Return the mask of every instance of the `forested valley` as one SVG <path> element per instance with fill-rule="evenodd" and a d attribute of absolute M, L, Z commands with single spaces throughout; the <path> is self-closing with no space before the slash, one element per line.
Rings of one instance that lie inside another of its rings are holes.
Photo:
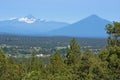
<path fill-rule="evenodd" d="M 105 47 L 103 47 L 100 51 L 95 54 L 90 50 L 88 49 L 84 51 L 81 50 L 81 46 L 78 43 L 74 37 L 71 41 L 70 40 L 69 46 L 66 50 L 64 55 L 60 55 L 62 54 L 58 51 L 54 52 L 49 58 L 47 58 L 48 61 L 46 62 L 40 57 L 35 56 L 37 55 L 36 51 L 33 52 L 29 58 L 15 58 L 6 56 L 5 52 L 1 49 L 0 52 L 0 80 L 119 80 L 120 78 L 120 39 L 119 41 L 120 33 L 120 23 L 118 22 L 114 22 L 111 24 L 106 25 L 106 28 L 105 28 L 108 35 L 108 38 L 105 40 L 107 41 Z"/>

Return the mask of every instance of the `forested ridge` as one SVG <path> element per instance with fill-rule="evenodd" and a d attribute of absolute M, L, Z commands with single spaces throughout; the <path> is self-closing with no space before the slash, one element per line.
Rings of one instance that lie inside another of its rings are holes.
<path fill-rule="evenodd" d="M 40 46 L 49 48 L 52 47 L 60 46 L 64 46 L 68 45 L 70 41 L 72 38 L 73 37 L 59 36 L 44 37 L 40 36 L 42 37 L 32 36 L 21 36 L 13 35 L 9 35 L 5 34 L 7 35 L 0 35 L 0 40 L 1 38 L 0 43 L 0 45 L 4 44 L 12 46 L 16 46 L 29 47 L 29 46 L 33 47 L 36 46 L 34 47 L 38 47 Z M 106 41 L 105 42 L 105 38 L 78 38 L 80 37 L 76 38 L 77 41 L 79 45 L 83 46 L 87 46 L 90 45 L 96 47 L 97 47 L 96 43 L 97 44 L 101 47 L 100 48 L 104 46 Z"/>
<path fill-rule="evenodd" d="M 59 52 L 56 51 L 51 57 L 50 55 L 50 59 L 48 63 L 44 63 L 40 58 L 36 56 L 36 52 L 33 52 L 30 58 L 16 60 L 10 57 L 6 57 L 5 53 L 1 50 L 0 51 L 0 80 L 119 80 L 120 78 L 120 43 L 119 39 L 120 35 L 120 23 L 118 22 L 113 22 L 113 24 L 110 24 L 106 25 L 106 31 L 109 36 L 108 36 L 107 40 L 106 47 L 101 50 L 98 54 L 94 54 L 89 50 L 84 51 L 86 52 L 82 52 L 81 49 L 80 45 L 76 42 L 75 38 L 72 39 L 69 45 L 70 45 L 68 49 L 66 50 L 66 54 L 63 56 L 61 56 Z"/>

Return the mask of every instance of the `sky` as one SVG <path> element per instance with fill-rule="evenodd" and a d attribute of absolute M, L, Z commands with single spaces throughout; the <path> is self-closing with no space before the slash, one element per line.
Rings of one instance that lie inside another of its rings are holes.
<path fill-rule="evenodd" d="M 11 19 L 9 18 L 19 17 L 23 17 L 27 15 L 32 15 L 37 18 L 44 19 L 51 21 L 58 21 L 72 23 L 80 20 L 86 17 L 94 14 L 99 16 L 105 19 L 112 21 L 120 21 L 120 0 L 0 0 L 0 20 Z"/>

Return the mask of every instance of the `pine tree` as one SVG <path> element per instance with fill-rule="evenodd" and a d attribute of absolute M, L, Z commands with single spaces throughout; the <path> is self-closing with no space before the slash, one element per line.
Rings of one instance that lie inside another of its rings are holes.
<path fill-rule="evenodd" d="M 75 80 L 79 79 L 79 71 L 78 73 L 79 63 L 81 58 L 81 54 L 80 47 L 76 41 L 75 38 L 73 38 L 70 43 L 70 46 L 67 51 L 66 54 L 65 62 L 68 67 L 69 71 L 71 75 L 70 78 L 71 76 L 71 80 Z"/>
<path fill-rule="evenodd" d="M 67 72 L 67 66 L 65 65 L 63 60 L 60 54 L 60 53 L 57 52 L 53 54 L 50 59 L 50 63 L 47 65 L 46 70 L 47 75 L 48 73 L 47 78 L 49 78 L 49 80 L 69 80 L 70 76 L 69 77 L 69 72 Z"/>
<path fill-rule="evenodd" d="M 102 61 L 102 62 L 106 62 L 107 63 L 108 73 L 109 79 L 114 79 L 115 80 L 120 79 L 119 75 L 120 77 L 120 39 L 119 41 L 120 33 L 120 22 L 113 22 L 113 24 L 110 24 L 106 25 L 106 30 L 109 35 L 108 40 L 107 38 L 107 42 L 108 48 L 107 46 L 107 51 L 105 51 L 105 50 L 98 55 L 99 57 Z"/>
<path fill-rule="evenodd" d="M 105 30 L 106 28 L 106 31 L 109 36 L 107 40 L 108 44 L 106 45 L 110 46 L 114 46 L 115 45 L 120 46 L 119 43 L 120 42 L 118 38 L 120 37 L 120 22 L 113 22 L 113 24 L 107 24 Z"/>
<path fill-rule="evenodd" d="M 73 65 L 78 64 L 76 63 L 80 60 L 81 54 L 80 47 L 77 43 L 75 39 L 76 38 L 73 38 L 70 43 L 70 47 L 68 49 L 66 53 L 66 61 L 67 65 Z"/>
<path fill-rule="evenodd" d="M 30 64 L 29 68 L 31 72 L 32 71 L 38 70 L 37 71 L 41 69 L 42 69 L 43 65 L 42 61 L 38 58 L 36 52 L 34 51 L 31 55 L 30 62 L 29 66 Z"/>
<path fill-rule="evenodd" d="M 0 80 L 4 79 L 5 80 L 7 75 L 7 70 L 6 72 L 7 66 L 7 58 L 4 52 L 0 49 Z"/>
<path fill-rule="evenodd" d="M 109 54 L 107 60 L 109 64 L 108 65 L 109 72 L 112 79 L 120 79 L 120 47 L 116 46 L 112 46 L 114 47 L 110 47 L 109 50 Z"/>

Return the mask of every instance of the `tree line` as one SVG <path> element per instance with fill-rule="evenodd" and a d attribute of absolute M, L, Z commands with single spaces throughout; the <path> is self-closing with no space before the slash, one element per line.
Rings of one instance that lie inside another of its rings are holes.
<path fill-rule="evenodd" d="M 106 30 L 109 35 L 108 39 L 107 37 L 107 42 L 106 47 L 101 50 L 98 54 L 94 54 L 89 50 L 87 50 L 84 52 L 81 51 L 80 46 L 76 41 L 75 38 L 72 39 L 70 43 L 70 47 L 66 50 L 66 54 L 63 56 L 61 56 L 59 52 L 55 52 L 50 58 L 49 62 L 46 65 L 45 63 L 41 61 L 41 59 L 37 57 L 35 52 L 33 52 L 30 58 L 26 60 L 22 60 L 16 61 L 10 57 L 6 57 L 5 53 L 1 50 L 0 51 L 0 80 L 119 80 L 120 78 L 120 43 L 119 39 L 120 35 L 120 23 L 118 22 L 114 22 L 111 24 L 106 25 Z"/>

